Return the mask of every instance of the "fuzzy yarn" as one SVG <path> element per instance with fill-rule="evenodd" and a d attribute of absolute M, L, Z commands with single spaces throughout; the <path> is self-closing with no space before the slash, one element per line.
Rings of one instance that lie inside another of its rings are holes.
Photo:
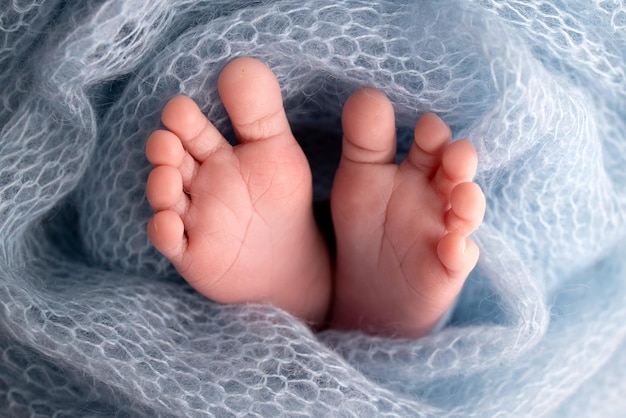
<path fill-rule="evenodd" d="M 626 249 L 626 3 L 622 0 L 569 1 L 513 0 L 370 1 L 360 0 L 107 0 L 1 0 L 0 17 L 0 412 L 6 417 L 141 417 L 330 416 L 353 417 L 619 416 L 626 407 Z M 385 92 L 394 104 L 398 118 L 400 158 L 409 145 L 411 128 L 420 113 L 434 110 L 452 127 L 455 137 L 470 137 L 479 152 L 478 180 L 488 199 L 487 217 L 474 236 L 482 251 L 479 265 L 471 275 L 446 327 L 420 340 L 392 340 L 351 332 L 326 331 L 314 334 L 291 316 L 269 306 L 222 306 L 193 292 L 149 243 L 144 227 L 152 213 L 143 194 L 149 167 L 143 153 L 145 138 L 159 126 L 159 114 L 167 100 L 179 92 L 192 96 L 223 131 L 230 128 L 216 91 L 217 74 L 230 59 L 244 55 L 260 58 L 277 74 L 293 129 L 312 162 L 317 199 L 327 199 L 340 148 L 340 113 L 343 102 L 357 87 L 374 86 Z"/>

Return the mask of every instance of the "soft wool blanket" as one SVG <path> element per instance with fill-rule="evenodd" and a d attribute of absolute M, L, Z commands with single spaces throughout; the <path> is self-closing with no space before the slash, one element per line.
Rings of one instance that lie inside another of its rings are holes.
<path fill-rule="evenodd" d="M 538 416 L 618 416 L 626 407 L 626 98 L 626 3 L 618 0 L 575 1 L 457 0 L 432 1 L 272 0 L 87 0 L 1 0 L 0 17 L 0 416 L 129 416 L 431 416 L 435 417 Z M 470 277 L 446 327 L 420 340 L 391 340 L 354 333 L 327 331 L 315 334 L 287 314 L 268 306 L 221 306 L 192 291 L 147 241 L 145 226 L 151 214 L 143 193 L 149 166 L 142 152 L 147 135 L 159 126 L 159 112 L 168 99 L 181 92 L 193 97 L 219 127 L 228 131 L 228 122 L 216 92 L 216 77 L 226 62 L 241 54 L 260 58 L 277 73 L 292 126 L 313 164 L 316 198 L 327 199 L 340 145 L 340 109 L 347 96 L 359 86 L 374 86 L 384 91 L 394 103 L 398 116 L 400 150 L 408 148 L 410 129 L 421 112 L 434 111 L 452 126 L 455 137 L 470 137 L 479 152 L 479 179 L 488 199 L 487 220 L 474 236 L 483 253 L 478 266 Z"/>

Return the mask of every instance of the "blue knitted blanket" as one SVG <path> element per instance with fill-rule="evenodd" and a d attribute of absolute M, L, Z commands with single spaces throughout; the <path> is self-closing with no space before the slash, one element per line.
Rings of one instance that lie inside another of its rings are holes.
<path fill-rule="evenodd" d="M 619 416 L 626 407 L 626 5 L 623 0 L 572 1 L 508 0 L 379 1 L 351 0 L 85 0 L 0 0 L 0 416 L 73 417 L 390 416 L 475 417 L 498 416 Z M 159 112 L 170 97 L 182 93 L 193 97 L 216 125 L 228 132 L 228 121 L 216 93 L 216 77 L 226 62 L 243 54 L 261 59 L 277 74 L 290 122 L 313 166 L 316 199 L 327 200 L 340 146 L 340 113 L 343 102 L 357 87 L 370 86 L 383 90 L 396 106 L 400 155 L 407 151 L 411 127 L 422 112 L 435 111 L 451 126 L 455 137 L 470 137 L 479 152 L 478 180 L 488 199 L 487 217 L 474 237 L 481 249 L 481 260 L 466 285 L 446 327 L 420 340 L 386 339 L 353 332 L 312 332 L 290 315 L 269 306 L 222 306 L 194 293 L 148 242 L 145 228 L 151 213 L 143 192 L 150 167 L 143 154 L 146 136 L 159 126 Z"/>

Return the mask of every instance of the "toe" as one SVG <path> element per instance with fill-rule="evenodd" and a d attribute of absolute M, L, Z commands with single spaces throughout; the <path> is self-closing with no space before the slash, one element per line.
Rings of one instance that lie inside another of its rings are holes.
<path fill-rule="evenodd" d="M 157 130 L 150 135 L 146 143 L 146 157 L 153 166 L 166 165 L 177 167 L 181 165 L 186 154 L 178 137 L 171 132 L 163 130 Z"/>
<path fill-rule="evenodd" d="M 278 82 L 272 71 L 260 61 L 246 57 L 242 57 L 229 62 L 222 71 L 218 80 L 218 91 L 229 116 L 238 141 L 243 143 L 272 138 L 293 139 L 289 125 L 283 106 L 282 96 Z"/>
<path fill-rule="evenodd" d="M 194 177 L 198 169 L 198 164 L 192 156 L 185 151 L 179 138 L 173 132 L 162 130 L 157 130 L 150 135 L 146 144 L 146 157 L 154 167 L 165 165 L 177 168 L 181 172 L 183 183 L 183 187 L 188 190 L 190 186 L 191 181 Z"/>
<path fill-rule="evenodd" d="M 352 162 L 372 164 L 386 164 L 393 163 L 395 159 L 396 147 L 394 110 L 391 103 L 383 93 L 371 88 L 366 88 L 358 91 L 351 95 L 344 105 L 342 116 L 342 124 L 344 135 L 342 149 L 343 157 Z"/>
<path fill-rule="evenodd" d="M 228 145 L 226 140 L 206 117 L 191 98 L 184 96 L 177 96 L 170 100 L 165 107 L 162 113 L 162 121 L 165 126 L 179 138 L 183 146 L 191 156 L 199 162 L 203 162 L 213 151 L 219 147 Z"/>
<path fill-rule="evenodd" d="M 149 222 L 147 229 L 148 235 L 155 248 L 172 262 L 176 268 L 181 268 L 184 260 L 184 256 L 186 249 L 186 241 L 183 222 L 179 215 L 172 211 L 166 210 L 157 213 Z"/>
<path fill-rule="evenodd" d="M 150 174 L 147 181 L 146 190 L 146 196 L 152 208 L 156 211 L 160 211 L 168 209 L 172 210 L 179 214 L 183 214 L 186 210 L 188 205 L 188 197 L 183 193 L 182 177 L 179 170 L 170 166 L 157 166 Z"/>
<path fill-rule="evenodd" d="M 478 185 L 472 182 L 465 182 L 457 185 L 452 191 L 450 195 L 450 208 L 445 217 L 445 226 L 448 231 L 464 235 L 467 235 L 474 231 L 482 222 L 486 208 L 486 202 L 484 194 Z"/>
<path fill-rule="evenodd" d="M 433 180 L 433 185 L 443 196 L 448 197 L 454 187 L 460 183 L 471 181 L 476 173 L 478 161 L 476 152 L 472 143 L 467 140 L 460 140 L 452 143 L 445 148 L 442 155 L 441 163 Z"/>
<path fill-rule="evenodd" d="M 475 266 L 479 257 L 479 250 L 476 244 L 470 239 L 462 235 L 454 233 L 449 233 L 442 238 L 437 247 L 437 253 L 441 262 L 451 275 L 455 277 L 464 277 L 468 275 Z"/>
<path fill-rule="evenodd" d="M 443 151 L 451 139 L 451 132 L 446 123 L 433 113 L 425 113 L 418 121 L 414 129 L 414 141 L 405 161 L 429 176 L 440 166 Z"/>

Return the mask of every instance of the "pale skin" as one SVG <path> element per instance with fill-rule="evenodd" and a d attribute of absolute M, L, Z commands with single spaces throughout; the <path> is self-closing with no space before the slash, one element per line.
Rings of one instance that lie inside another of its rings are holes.
<path fill-rule="evenodd" d="M 472 182 L 478 162 L 473 145 L 467 140 L 452 141 L 449 127 L 434 114 L 424 114 L 415 126 L 415 139 L 407 158 L 398 165 L 394 163 L 396 140 L 393 107 L 384 94 L 370 88 L 357 91 L 347 101 L 342 112 L 343 137 L 342 156 L 331 193 L 331 208 L 337 243 L 336 265 L 332 265 L 328 249 L 313 217 L 312 176 L 306 157 L 291 132 L 283 106 L 279 84 L 269 68 L 252 58 L 237 58 L 225 66 L 218 79 L 218 91 L 231 120 L 239 145 L 231 146 L 189 97 L 175 96 L 163 110 L 162 121 L 166 129 L 153 132 L 146 143 L 146 155 L 154 167 L 147 182 L 146 195 L 156 213 L 147 226 L 152 244 L 169 260 L 188 283 L 205 296 L 220 303 L 268 303 L 285 310 L 318 329 L 327 326 L 338 329 L 359 330 L 379 335 L 416 338 L 430 332 L 454 301 L 478 259 L 479 249 L 467 236 L 481 224 L 485 209 L 485 199 L 478 185 Z"/>

